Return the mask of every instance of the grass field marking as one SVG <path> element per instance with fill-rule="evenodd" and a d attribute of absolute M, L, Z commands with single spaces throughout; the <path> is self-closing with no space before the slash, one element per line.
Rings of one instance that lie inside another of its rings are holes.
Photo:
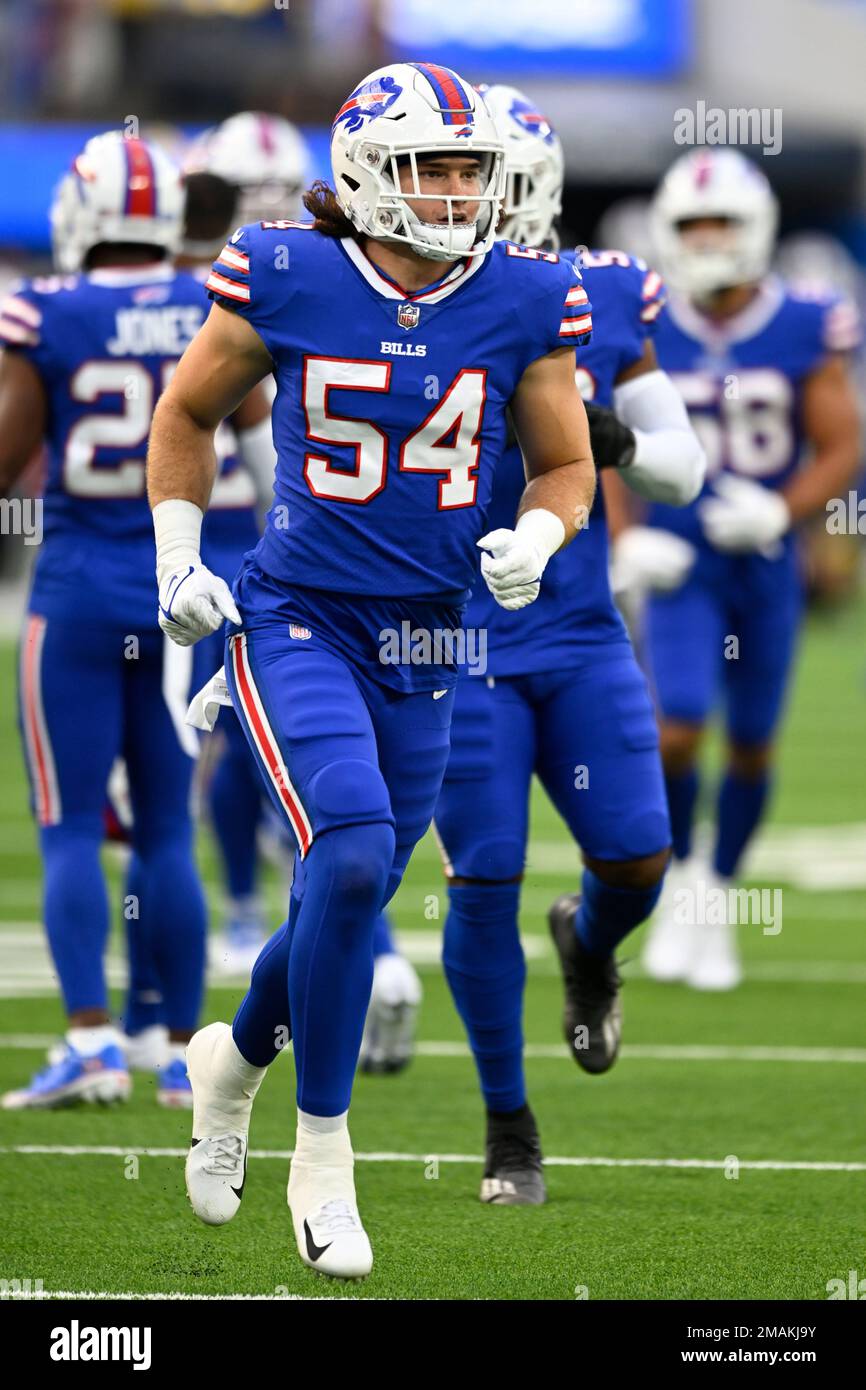
<path fill-rule="evenodd" d="M 129 1146 L 17 1145 L 0 1147 L 0 1155 L 79 1157 L 124 1157 L 131 1156 L 186 1158 L 187 1149 Z M 726 1160 L 687 1158 L 618 1158 L 602 1156 L 560 1156 L 543 1159 L 546 1166 L 627 1168 L 726 1170 Z M 771 1160 L 738 1160 L 739 1169 L 771 1171 L 866 1172 L 866 1162 Z M 378 1152 L 356 1152 L 354 1158 L 358 1162 L 427 1164 L 433 1156 L 441 1163 L 478 1165 L 484 1162 L 482 1155 L 438 1153 L 434 1155 L 382 1151 Z M 293 1150 L 251 1150 L 247 1153 L 250 1159 L 287 1161 L 293 1157 Z"/>
<path fill-rule="evenodd" d="M 813 1048 L 753 1045 L 624 1044 L 620 1055 L 629 1060 L 714 1062 L 719 1061 L 836 1064 L 866 1064 L 866 1048 Z M 468 1044 L 458 1041 L 419 1041 L 416 1045 L 416 1055 L 422 1057 L 451 1059 L 471 1057 Z M 47 1034 L 0 1034 L 0 1050 L 40 1050 L 48 1048 L 58 1041 L 58 1036 Z M 551 1060 L 570 1060 L 570 1055 L 563 1044 L 525 1044 L 524 1055 L 527 1059 Z"/>
<path fill-rule="evenodd" d="M 3 1302 L 43 1302 L 52 1298 L 81 1298 L 98 1302 L 108 1300 L 131 1302 L 169 1302 L 175 1300 L 189 1302 L 361 1302 L 357 1294 L 158 1294 L 112 1293 L 106 1290 L 96 1293 L 91 1289 L 44 1289 L 37 1299 L 31 1294 L 6 1294 Z M 382 1302 L 377 1298 L 364 1298 L 364 1302 Z"/>

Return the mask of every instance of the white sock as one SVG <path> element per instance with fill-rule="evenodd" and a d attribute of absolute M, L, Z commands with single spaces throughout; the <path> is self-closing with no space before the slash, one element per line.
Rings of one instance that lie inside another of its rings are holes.
<path fill-rule="evenodd" d="M 322 1117 L 303 1112 L 299 1109 L 297 1113 L 298 1117 L 298 1133 L 305 1131 L 310 1134 L 323 1135 L 336 1133 L 343 1129 L 347 1128 L 348 1111 L 333 1117 Z"/>
<path fill-rule="evenodd" d="M 66 1035 L 67 1043 L 83 1056 L 92 1056 L 96 1055 L 110 1045 L 120 1046 L 120 1035 L 112 1023 L 87 1027 L 70 1027 Z"/>

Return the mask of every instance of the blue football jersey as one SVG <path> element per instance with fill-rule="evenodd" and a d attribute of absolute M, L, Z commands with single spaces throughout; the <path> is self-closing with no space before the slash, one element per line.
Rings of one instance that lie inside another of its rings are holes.
<path fill-rule="evenodd" d="M 22 353 L 38 371 L 47 397 L 47 467 L 43 507 L 44 538 L 35 570 L 32 599 L 36 612 L 59 616 L 98 596 L 99 610 L 106 618 L 136 626 L 156 627 L 157 603 L 153 525 L 146 497 L 145 459 L 154 406 L 181 356 L 207 315 L 207 292 L 193 277 L 160 262 L 154 266 L 98 269 L 78 276 L 37 278 L 15 286 L 0 309 L 0 340 L 5 348 Z"/>
<path fill-rule="evenodd" d="M 628 641 L 626 630 L 611 597 L 608 576 L 608 540 L 602 492 L 599 487 L 587 527 L 547 564 L 537 600 L 522 611 L 510 612 L 499 606 L 479 577 L 464 621 L 467 627 L 487 631 L 487 673 L 496 676 L 515 676 L 559 669 L 598 644 Z M 585 252 L 580 264 L 585 288 L 593 306 L 593 332 L 591 342 L 577 351 L 576 381 L 584 398 L 611 407 L 614 384 L 619 375 L 642 357 L 647 336 L 651 333 L 665 298 L 661 277 L 642 262 L 617 251 Z M 526 479 L 519 447 L 512 443 L 497 467 L 489 527 L 512 527 Z"/>
<path fill-rule="evenodd" d="M 852 350 L 859 345 L 859 323 L 853 305 L 830 295 L 799 293 L 772 276 L 760 284 L 757 294 L 740 314 L 721 322 L 709 319 L 685 299 L 673 296 L 660 317 L 656 342 L 660 365 L 669 373 L 683 398 L 707 456 L 707 477 L 700 497 L 712 492 L 713 479 L 726 470 L 773 489 L 784 486 L 798 467 L 805 443 L 801 420 L 802 391 L 805 380 L 830 353 Z M 649 523 L 677 533 L 709 551 L 699 519 L 699 499 L 683 509 L 655 503 L 649 507 Z M 789 532 L 782 550 L 793 555 L 794 535 Z"/>
<path fill-rule="evenodd" d="M 262 571 L 284 584 L 341 594 L 456 605 L 465 602 L 478 571 L 477 539 L 485 532 L 492 486 L 506 438 L 506 408 L 525 369 L 534 360 L 564 345 L 583 341 L 591 329 L 590 306 L 576 267 L 557 256 L 499 242 L 487 255 L 450 264 L 436 283 L 410 295 L 377 269 L 352 238 L 337 240 L 315 231 L 310 224 L 267 222 L 238 229 L 216 262 L 207 284 L 213 299 L 247 318 L 273 357 L 277 393 L 272 417 L 278 458 L 274 502 L 254 558 Z"/>

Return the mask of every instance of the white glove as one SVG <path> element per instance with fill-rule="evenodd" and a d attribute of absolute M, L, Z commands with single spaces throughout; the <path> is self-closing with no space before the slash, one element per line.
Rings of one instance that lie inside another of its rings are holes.
<path fill-rule="evenodd" d="M 187 647 L 221 627 L 226 619 L 241 627 L 242 621 L 225 580 L 213 574 L 203 565 L 191 563 L 184 572 L 169 574 L 161 581 L 159 591 L 159 626 L 178 646 Z"/>
<path fill-rule="evenodd" d="M 749 552 L 760 551 L 771 555 L 777 548 L 777 542 L 790 529 L 791 517 L 787 504 L 781 494 L 748 479 L 724 474 L 712 482 L 714 495 L 698 503 L 698 511 L 706 537 L 716 549 L 728 552 Z"/>
<path fill-rule="evenodd" d="M 669 592 L 681 586 L 694 564 L 696 553 L 694 546 L 680 536 L 665 530 L 642 526 L 632 526 L 622 532 L 613 544 L 611 566 L 611 584 L 614 594 L 619 595 L 633 590 L 644 591 Z"/>
<path fill-rule="evenodd" d="M 565 526 L 555 514 L 541 508 L 528 511 L 519 519 L 515 529 L 500 528 L 485 535 L 476 544 L 486 552 L 481 559 L 481 574 L 494 598 L 505 610 L 516 611 L 533 602 L 538 596 L 542 574 L 550 557 L 561 545 L 565 537 Z"/>
<path fill-rule="evenodd" d="M 157 579 L 159 594 L 158 619 L 160 628 L 179 646 L 186 647 L 217 630 L 226 619 L 241 627 L 242 621 L 227 584 L 201 564 L 199 552 L 202 512 L 194 503 L 180 499 L 170 499 L 160 503 L 152 510 L 157 552 Z"/>

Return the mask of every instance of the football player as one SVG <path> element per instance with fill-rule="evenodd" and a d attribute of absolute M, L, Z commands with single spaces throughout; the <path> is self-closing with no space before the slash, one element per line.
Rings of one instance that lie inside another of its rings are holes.
<path fill-rule="evenodd" d="M 266 1069 L 291 1030 L 297 1073 L 298 1127 L 288 1193 L 299 1254 L 307 1265 L 335 1276 L 360 1277 L 371 1269 L 372 1251 L 357 1209 L 347 1116 L 372 975 L 372 935 L 377 914 L 397 887 L 413 846 L 429 825 L 447 759 L 456 667 L 447 634 L 456 630 L 479 564 L 496 601 L 514 610 L 534 601 L 549 557 L 576 535 L 593 500 L 595 481 L 584 408 L 575 387 L 573 349 L 592 329 L 587 297 L 573 265 L 493 241 L 504 182 L 503 148 L 483 99 L 458 74 L 433 63 L 383 67 L 360 83 L 335 116 L 331 148 L 336 193 L 319 184 L 304 199 L 313 223 L 265 222 L 235 232 L 207 281 L 216 303 L 157 410 L 149 459 L 162 625 L 180 643 L 194 642 L 228 620 L 226 666 L 231 695 L 274 801 L 292 827 L 299 849 L 289 919 L 264 948 L 233 1026 L 215 1023 L 195 1034 L 187 1053 L 196 1106 L 186 1172 L 189 1197 L 200 1218 L 219 1225 L 236 1214 L 242 1192 L 251 1106 Z M 262 540 L 230 592 L 201 564 L 198 538 L 213 474 L 212 430 L 250 387 L 273 369 L 278 383 L 273 422 L 278 456 L 275 497 Z M 507 407 L 521 439 L 529 479 L 507 526 L 483 535 L 494 473 L 505 439 Z"/>
<path fill-rule="evenodd" d="M 3 1097 L 7 1108 L 50 1107 L 74 1100 L 125 1100 L 131 1084 L 118 1032 L 111 1023 L 103 964 L 110 917 L 100 857 L 107 783 L 115 758 L 125 757 L 134 816 L 132 839 L 138 866 L 135 893 L 126 902 L 125 913 L 149 927 L 170 1038 L 169 1060 L 159 1075 L 159 1099 L 172 1106 L 189 1102 L 184 1049 L 198 1018 L 203 980 L 205 905 L 194 861 L 188 804 L 196 744 L 183 719 L 190 674 L 182 653 L 161 634 L 154 611 L 153 534 L 145 493 L 145 449 L 155 401 L 206 312 L 204 288 L 170 265 L 181 228 L 183 196 L 179 172 L 163 153 L 140 140 L 110 133 L 91 139 L 59 186 L 51 214 L 57 275 L 22 283 L 5 299 L 0 318 L 0 490 L 7 490 L 40 440 L 48 444 L 49 468 L 43 506 L 44 532 L 30 596 L 20 664 L 20 722 L 44 869 L 44 920 L 70 1026 L 62 1053 L 23 1090 Z"/>
<path fill-rule="evenodd" d="M 671 592 L 652 594 L 647 604 L 645 642 L 661 712 L 661 742 L 675 853 L 667 896 L 647 941 L 644 962 L 650 975 L 707 989 L 732 989 L 741 978 L 734 922 L 699 920 L 698 896 L 733 883 L 742 855 L 764 814 L 771 783 L 773 746 L 792 666 L 803 605 L 796 533 L 801 522 L 824 511 L 828 498 L 845 496 L 861 455 L 857 405 L 844 355 L 860 341 L 855 310 L 832 294 L 800 294 L 768 273 L 779 211 L 769 183 L 757 166 L 733 149 L 709 149 L 684 155 L 671 167 L 658 189 L 652 211 L 655 241 L 672 294 L 656 335 L 659 359 L 677 384 L 706 450 L 709 475 L 699 500 L 682 511 L 654 502 L 634 551 L 635 578 L 652 588 L 660 570 L 668 589 L 667 556 L 688 544 L 694 564 Z M 698 762 L 705 724 L 720 704 L 724 710 L 728 753 L 717 800 L 711 863 L 692 855 L 692 825 L 699 788 Z M 642 554 L 642 535 L 652 541 L 651 553 Z"/>
<path fill-rule="evenodd" d="M 303 217 L 302 194 L 308 180 L 312 156 L 300 132 L 282 117 L 262 112 L 241 112 L 201 136 L 187 155 L 187 219 L 181 264 L 210 267 L 233 223 L 224 190 L 235 190 L 241 223 Z M 227 929 L 213 953 L 213 966 L 226 973 L 249 973 L 263 942 L 264 916 L 256 890 L 256 835 L 260 820 L 261 783 L 236 718 L 226 713 L 219 724 L 227 743 L 209 785 L 209 807 L 228 887 Z M 421 986 L 416 971 L 396 947 L 385 913 L 376 922 L 373 941 L 374 977 L 358 1065 L 370 1074 L 392 1073 L 404 1069 L 411 1057 Z M 202 561 L 231 584 L 245 553 L 256 544 L 255 518 L 237 505 L 237 476 L 228 489 L 224 463 L 214 488 L 202 531 Z M 269 421 L 239 440 L 240 452 L 260 483 L 260 496 L 270 505 L 275 463 Z M 222 636 L 218 633 L 197 646 L 197 685 L 222 665 Z M 217 245 L 212 238 L 221 225 L 223 234 Z M 273 399 L 273 384 L 270 378 L 264 385 Z"/>
<path fill-rule="evenodd" d="M 458 685 L 452 727 L 452 751 L 435 818 L 448 876 L 449 909 L 442 942 L 445 973 L 475 1057 L 487 1112 L 486 1160 L 480 1199 L 499 1204 L 541 1204 L 546 1198 L 537 1125 L 526 1098 L 521 1017 L 526 968 L 517 926 L 527 844 L 530 784 L 534 771 L 583 852 L 583 892 L 559 898 L 548 918 L 565 983 L 564 1034 L 572 1056 L 584 1070 L 597 1075 L 613 1065 L 619 1048 L 621 1017 L 614 951 L 621 940 L 649 915 L 659 895 L 671 844 L 657 734 L 647 687 L 610 594 L 605 515 L 600 493 L 584 535 L 547 566 L 537 601 L 525 614 L 498 609 L 482 586 L 475 589 L 465 624 L 487 632 L 487 673 L 463 675 Z M 681 504 L 696 496 L 703 474 L 703 455 L 676 390 L 657 364 L 651 336 L 665 295 L 658 273 L 619 251 L 594 251 L 580 258 L 584 287 L 593 304 L 594 339 L 572 365 L 587 403 L 595 464 L 614 469 L 637 493 Z M 550 244 L 561 199 L 564 159 L 556 132 L 525 96 L 507 85 L 484 89 L 507 150 L 507 186 L 501 235 L 531 247 Z M 515 441 L 497 469 L 490 520 L 505 525 L 523 486 L 522 452 Z M 512 247 L 512 253 L 541 256 L 541 252 Z"/>

